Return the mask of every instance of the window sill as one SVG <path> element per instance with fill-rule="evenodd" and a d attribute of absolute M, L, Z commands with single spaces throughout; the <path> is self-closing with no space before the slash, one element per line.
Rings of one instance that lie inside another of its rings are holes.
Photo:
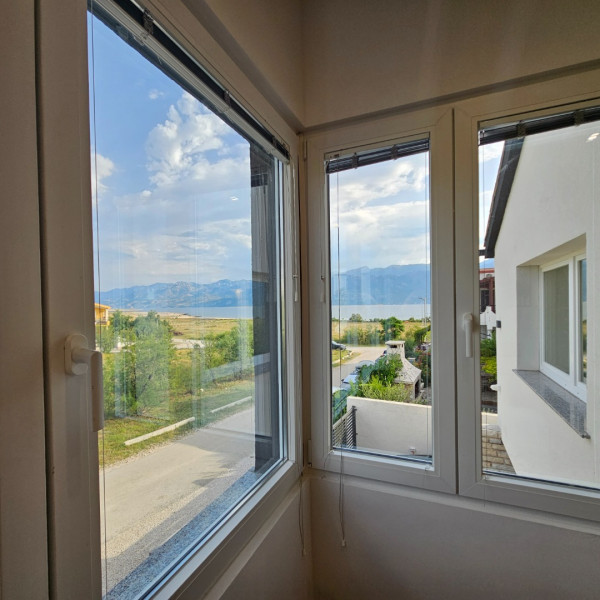
<path fill-rule="evenodd" d="M 586 420 L 587 406 L 584 402 L 539 371 L 533 370 L 514 370 L 514 373 L 518 376 L 579 435 L 583 438 L 589 439 L 590 437 L 586 430 Z"/>

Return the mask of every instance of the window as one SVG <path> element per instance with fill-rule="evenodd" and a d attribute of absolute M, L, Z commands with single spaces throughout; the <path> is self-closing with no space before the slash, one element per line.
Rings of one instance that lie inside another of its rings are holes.
<path fill-rule="evenodd" d="M 332 446 L 385 455 L 406 460 L 432 463 L 432 366 L 431 359 L 430 252 L 429 139 L 418 139 L 347 154 L 336 153 L 327 160 L 331 255 L 331 312 Z"/>
<path fill-rule="evenodd" d="M 451 152 L 451 112 L 437 108 L 403 118 L 393 117 L 324 134 L 314 133 L 308 136 L 307 156 L 308 200 L 306 217 L 309 278 L 303 284 L 309 299 L 311 352 L 304 356 L 311 373 L 312 438 L 309 445 L 310 461 L 314 467 L 442 491 L 454 491 L 454 441 L 451 427 L 440 426 L 454 421 L 454 374 L 453 299 L 439 295 L 452 281 L 452 164 L 443 158 Z"/>
<path fill-rule="evenodd" d="M 539 370 L 576 395 L 585 400 L 585 379 L 583 354 L 585 345 L 586 307 L 585 299 L 586 259 L 580 255 L 567 258 L 565 263 L 541 268 L 541 291 L 543 299 L 541 312 L 542 350 L 542 359 Z"/>
<path fill-rule="evenodd" d="M 131 4 L 127 16 L 108 3 L 94 4 L 89 19 L 90 56 L 95 275 L 96 346 L 104 356 L 104 428 L 99 439 L 102 535 L 103 594 L 110 598 L 136 598 L 159 585 L 288 459 L 286 381 L 293 382 L 292 366 L 286 374 L 284 357 L 292 356 L 284 343 L 287 319 L 293 318 L 293 306 L 284 314 L 282 300 L 291 297 L 285 286 L 292 237 L 282 240 L 283 207 L 288 165 L 286 148 L 224 91 L 218 98 L 218 84 L 184 53 L 150 17 Z M 147 39 L 140 45 L 138 31 L 128 18 L 145 22 Z M 227 104 L 227 115 L 216 109 Z"/>
<path fill-rule="evenodd" d="M 480 273 L 493 271 L 495 304 L 493 337 L 482 337 L 480 347 L 481 469 L 485 478 L 499 476 L 573 488 L 600 489 L 596 466 L 598 452 L 598 400 L 593 388 L 596 375 L 587 369 L 588 318 L 587 287 L 588 268 L 596 269 L 589 257 L 598 243 L 595 221 L 598 123 L 596 107 L 585 107 L 580 110 L 533 117 L 510 123 L 494 123 L 479 129 Z"/>

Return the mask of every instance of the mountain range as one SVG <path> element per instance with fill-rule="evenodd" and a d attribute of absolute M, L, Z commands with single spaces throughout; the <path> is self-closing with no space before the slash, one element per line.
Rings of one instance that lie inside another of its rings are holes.
<path fill-rule="evenodd" d="M 231 280 L 225 279 L 213 283 L 201 284 L 191 282 L 157 283 L 149 285 L 115 289 L 100 293 L 96 292 L 96 300 L 115 309 L 166 310 L 176 310 L 188 307 L 211 307 L 248 306 L 252 305 L 252 280 Z M 414 265 L 394 265 L 383 268 L 372 269 L 363 267 L 332 276 L 331 296 L 333 304 L 351 305 L 394 304 L 419 304 L 430 288 L 430 266 L 423 264 Z"/>
<path fill-rule="evenodd" d="M 332 304 L 351 305 L 362 305 L 385 304 L 389 305 L 410 304 L 419 304 L 425 296 L 429 300 L 431 287 L 430 278 L 430 266 L 426 264 L 414 264 L 410 265 L 394 265 L 383 268 L 373 268 L 363 267 L 347 271 L 338 275 L 332 275 L 331 298 Z"/>

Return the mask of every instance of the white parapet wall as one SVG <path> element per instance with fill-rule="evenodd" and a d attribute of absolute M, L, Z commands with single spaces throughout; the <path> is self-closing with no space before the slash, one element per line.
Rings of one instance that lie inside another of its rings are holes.
<path fill-rule="evenodd" d="M 348 411 L 352 406 L 356 406 L 357 447 L 370 449 L 397 454 L 411 454 L 426 455 L 432 453 L 432 417 L 431 406 L 372 399 L 349 396 L 347 400 Z"/>

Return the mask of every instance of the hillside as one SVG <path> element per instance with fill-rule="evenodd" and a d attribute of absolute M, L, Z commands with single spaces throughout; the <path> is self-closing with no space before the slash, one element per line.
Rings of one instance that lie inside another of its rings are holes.
<path fill-rule="evenodd" d="M 96 300 L 115 308 L 149 310 L 155 309 L 176 311 L 182 308 L 195 306 L 206 307 L 248 306 L 252 304 L 252 282 L 247 280 L 234 281 L 225 279 L 209 284 L 199 284 L 191 282 L 157 283 L 146 286 L 136 286 L 110 290 L 96 295 Z M 371 269 L 364 267 L 348 271 L 338 276 L 332 277 L 332 303 L 337 304 L 339 300 L 342 305 L 379 304 L 419 304 L 424 296 L 430 297 L 429 265 L 394 265 L 384 268 Z"/>

